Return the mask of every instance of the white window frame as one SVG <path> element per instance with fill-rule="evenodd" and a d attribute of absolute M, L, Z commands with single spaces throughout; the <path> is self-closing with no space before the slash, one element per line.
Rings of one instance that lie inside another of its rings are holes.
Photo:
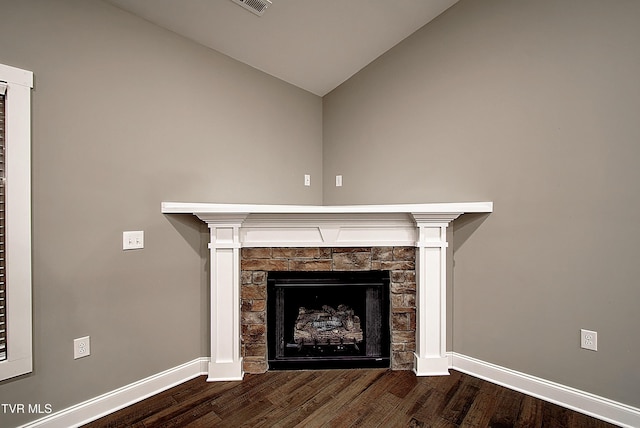
<path fill-rule="evenodd" d="M 0 381 L 31 372 L 33 367 L 32 356 L 32 305 L 31 208 L 31 90 L 33 86 L 33 73 L 22 69 L 0 64 L 0 81 L 6 82 L 5 117 L 6 163 L 5 228 L 6 292 L 7 360 L 0 362 Z"/>

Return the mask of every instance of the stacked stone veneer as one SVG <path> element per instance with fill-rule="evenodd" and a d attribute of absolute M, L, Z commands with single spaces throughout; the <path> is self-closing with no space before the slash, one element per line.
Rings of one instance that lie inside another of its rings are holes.
<path fill-rule="evenodd" d="M 308 247 L 310 248 L 242 248 L 241 259 L 241 300 L 242 354 L 245 373 L 262 373 L 268 370 L 266 320 L 267 272 L 272 271 L 348 271 L 389 270 L 391 279 L 390 286 L 391 368 L 395 370 L 413 370 L 413 354 L 416 348 L 415 332 L 416 328 L 416 294 L 415 247 L 383 247 L 337 248 Z"/>

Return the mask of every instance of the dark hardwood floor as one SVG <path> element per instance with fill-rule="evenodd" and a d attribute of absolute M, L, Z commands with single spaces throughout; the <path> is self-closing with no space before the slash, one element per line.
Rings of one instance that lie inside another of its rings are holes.
<path fill-rule="evenodd" d="M 246 375 L 242 382 L 206 382 L 205 377 L 199 377 L 84 426 L 87 427 L 371 427 L 570 427 L 589 428 L 615 426 L 561 407 L 452 370 L 450 376 L 416 377 L 411 371 L 393 371 L 381 369 L 364 370 L 292 371 L 273 371 L 257 375 Z"/>

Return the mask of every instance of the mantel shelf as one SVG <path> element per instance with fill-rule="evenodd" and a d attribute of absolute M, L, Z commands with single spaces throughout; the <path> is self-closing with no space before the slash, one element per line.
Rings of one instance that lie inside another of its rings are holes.
<path fill-rule="evenodd" d="M 180 202 L 162 202 L 162 213 L 168 214 L 189 213 L 196 215 L 209 214 L 358 214 L 409 213 L 432 214 L 455 213 L 461 214 L 466 213 L 489 213 L 493 211 L 493 202 L 487 202 L 425 203 L 415 204 L 358 205 L 329 206 L 313 205 L 277 205 L 243 204 L 198 203 Z"/>

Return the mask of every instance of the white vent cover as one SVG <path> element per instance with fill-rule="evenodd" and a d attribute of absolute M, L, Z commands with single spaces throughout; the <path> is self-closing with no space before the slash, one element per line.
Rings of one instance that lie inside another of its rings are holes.
<path fill-rule="evenodd" d="M 272 4 L 271 0 L 231 0 L 235 3 L 250 11 L 258 16 L 262 16 L 266 10 L 268 6 Z"/>

